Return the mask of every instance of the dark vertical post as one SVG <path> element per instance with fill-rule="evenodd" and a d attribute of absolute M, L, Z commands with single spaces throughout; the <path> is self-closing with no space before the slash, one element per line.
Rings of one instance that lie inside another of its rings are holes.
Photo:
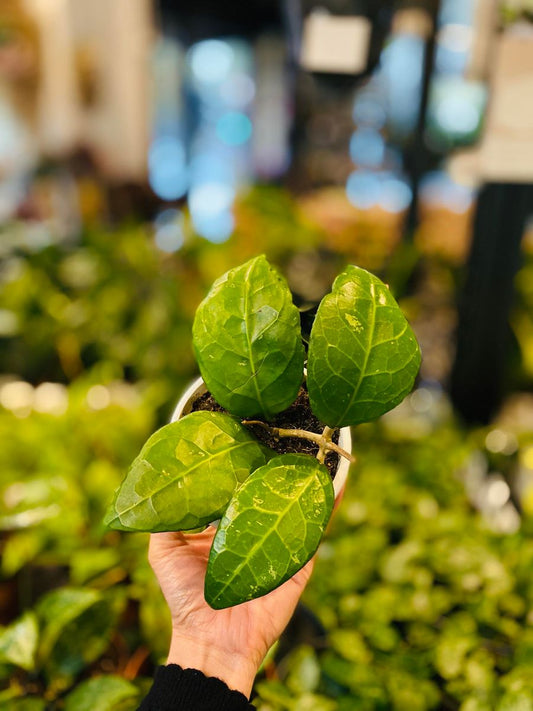
<path fill-rule="evenodd" d="M 405 225 L 406 229 L 406 237 L 411 238 L 418 224 L 419 188 L 421 178 L 427 169 L 428 157 L 428 150 L 425 143 L 425 132 L 435 55 L 437 30 L 441 0 L 432 0 L 427 9 L 431 19 L 431 29 L 426 41 L 422 79 L 420 102 L 416 129 L 411 146 L 406 155 L 406 166 L 411 178 L 412 199 Z"/>
<path fill-rule="evenodd" d="M 464 286 L 459 306 L 456 354 L 451 376 L 450 393 L 455 408 L 465 421 L 471 423 L 488 423 L 503 401 L 507 349 L 510 333 L 508 320 L 513 296 L 513 281 L 520 264 L 520 247 L 526 221 L 533 212 L 533 184 L 493 184 L 485 185 L 480 194 L 474 224 L 472 245 L 468 261 Z"/>

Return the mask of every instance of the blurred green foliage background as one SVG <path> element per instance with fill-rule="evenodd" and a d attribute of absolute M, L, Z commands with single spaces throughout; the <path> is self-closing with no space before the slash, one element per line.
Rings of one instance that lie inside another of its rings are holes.
<path fill-rule="evenodd" d="M 377 270 L 388 282 L 415 325 L 433 317 L 426 284 L 437 284 L 450 304 L 459 275 L 456 262 L 387 241 L 347 240 L 339 229 L 332 246 L 319 220 L 310 221 L 293 201 L 276 188 L 254 190 L 238 203 L 236 234 L 224 245 L 209 244 L 189 233 L 181 251 L 168 255 L 157 249 L 147 226 L 89 227 L 78 241 L 36 246 L 19 239 L 22 225 L 4 225 L 0 313 L 0 478 L 0 681 L 0 710 L 133 710 L 148 688 L 155 665 L 164 662 L 170 630 L 166 607 L 146 560 L 147 536 L 107 531 L 100 521 L 113 492 L 147 436 L 168 418 L 182 388 L 197 373 L 189 340 L 193 312 L 215 276 L 262 251 L 286 273 L 302 307 L 325 293 L 339 265 L 349 260 Z M 345 711 L 456 709 L 463 711 L 533 711 L 532 523 L 533 441 L 529 399 L 512 400 L 491 427 L 466 431 L 456 422 L 438 382 L 423 384 L 395 413 L 354 431 L 356 463 L 344 499 L 319 554 L 317 568 L 297 617 L 307 623 L 291 629 L 267 660 L 257 681 L 255 703 L 260 711 Z M 517 281 L 518 295 L 513 317 L 517 366 L 513 371 L 513 388 L 532 381 L 533 307 L 533 260 L 527 255 Z"/>

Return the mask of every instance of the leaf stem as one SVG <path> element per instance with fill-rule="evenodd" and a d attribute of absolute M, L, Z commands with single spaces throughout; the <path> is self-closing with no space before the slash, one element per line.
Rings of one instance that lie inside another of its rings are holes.
<path fill-rule="evenodd" d="M 323 463 L 327 451 L 334 451 L 339 455 L 344 457 L 352 463 L 355 463 L 355 457 L 332 441 L 331 437 L 334 431 L 332 428 L 326 427 L 322 433 L 320 434 L 301 429 L 288 429 L 273 427 L 259 420 L 243 420 L 241 424 L 248 425 L 258 425 L 276 437 L 295 437 L 309 440 L 314 442 L 319 445 L 319 451 L 317 457 Z"/>
<path fill-rule="evenodd" d="M 326 455 L 327 449 L 327 445 L 332 442 L 332 438 L 334 430 L 328 426 L 325 426 L 321 436 L 322 438 L 322 442 L 319 447 L 319 450 L 317 454 L 317 458 L 319 462 L 324 463 Z"/>

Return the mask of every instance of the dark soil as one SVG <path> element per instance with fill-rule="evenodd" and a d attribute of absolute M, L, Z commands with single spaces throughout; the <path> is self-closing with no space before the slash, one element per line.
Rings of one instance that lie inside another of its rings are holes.
<path fill-rule="evenodd" d="M 301 429 L 320 434 L 324 429 L 325 425 L 318 420 L 311 411 L 307 390 L 302 386 L 295 402 L 288 408 L 266 423 L 275 427 L 289 429 Z M 246 425 L 260 441 L 280 454 L 291 453 L 301 453 L 316 456 L 318 449 L 318 445 L 308 440 L 294 437 L 276 437 L 268 432 L 259 425 Z M 206 392 L 193 403 L 192 411 L 203 410 L 221 412 L 228 412 L 219 405 L 210 393 Z M 338 465 L 339 455 L 334 452 L 329 452 L 326 456 L 325 463 L 333 480 Z M 333 442 L 338 443 L 340 430 L 336 429 L 333 436 Z"/>

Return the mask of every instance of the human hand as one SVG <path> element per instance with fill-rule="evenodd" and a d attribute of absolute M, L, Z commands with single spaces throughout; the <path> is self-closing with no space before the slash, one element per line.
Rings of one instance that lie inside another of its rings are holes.
<path fill-rule="evenodd" d="M 214 676 L 225 682 L 229 688 L 237 690 L 249 698 L 255 676 L 266 653 L 281 634 L 289 621 L 312 571 L 312 560 L 282 586 L 262 597 L 228 609 L 214 610 L 204 600 L 204 580 L 211 544 L 216 531 L 212 526 L 201 533 L 189 534 L 168 532 L 152 534 L 150 538 L 149 559 L 171 612 L 172 622 L 171 644 L 167 663 L 179 664 L 183 668 L 193 668 L 202 671 L 207 676 Z"/>

